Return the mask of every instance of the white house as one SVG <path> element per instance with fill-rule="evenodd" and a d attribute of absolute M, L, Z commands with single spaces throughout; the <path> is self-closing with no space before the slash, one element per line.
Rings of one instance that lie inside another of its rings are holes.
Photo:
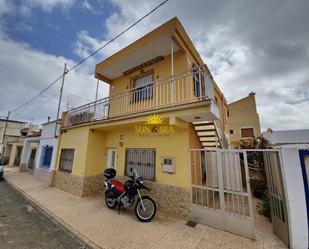
<path fill-rule="evenodd" d="M 309 129 L 297 130 L 273 130 L 269 128 L 268 127 L 267 131 L 263 132 L 262 135 L 265 139 L 267 139 L 272 146 L 293 145 L 301 145 L 301 147 L 306 144 L 309 144 Z M 296 146 L 291 146 L 294 147 Z"/>
<path fill-rule="evenodd" d="M 51 171 L 55 168 L 57 149 L 58 138 L 59 132 L 59 126 L 57 126 L 56 135 L 55 132 L 55 127 L 57 124 L 56 119 L 55 121 L 49 122 L 42 124 L 43 128 L 42 129 L 42 133 L 40 139 L 40 144 L 39 144 L 37 157 L 38 159 L 35 166 L 34 172 L 34 176 L 41 181 L 48 183 L 50 182 L 50 177 Z"/>
<path fill-rule="evenodd" d="M 27 170 L 31 170 L 35 177 L 39 180 L 43 182 L 50 183 L 50 175 L 55 166 L 56 155 L 57 151 L 57 147 L 59 131 L 60 126 L 57 126 L 56 135 L 55 133 L 56 121 L 52 121 L 42 124 L 42 129 L 38 132 L 34 132 L 29 135 L 25 138 L 20 168 L 21 171 Z"/>
<path fill-rule="evenodd" d="M 23 171 L 30 170 L 34 171 L 35 165 L 37 161 L 37 151 L 40 143 L 41 131 L 41 130 L 37 131 L 34 131 L 29 134 L 25 137 L 23 143 L 23 147 L 21 157 L 20 167 L 20 171 Z"/>

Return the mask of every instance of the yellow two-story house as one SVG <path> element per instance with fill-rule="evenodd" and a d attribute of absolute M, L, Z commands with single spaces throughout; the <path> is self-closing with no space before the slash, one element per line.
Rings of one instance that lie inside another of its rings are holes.
<path fill-rule="evenodd" d="M 126 176 L 131 167 L 147 180 L 146 183 L 152 190 L 150 194 L 156 200 L 158 207 L 172 214 L 184 217 L 190 217 L 190 187 L 191 179 L 190 148 L 227 148 L 224 130 L 226 121 L 227 105 L 226 100 L 216 84 L 210 72 L 181 24 L 177 18 L 173 18 L 128 46 L 96 65 L 95 72 L 96 78 L 110 85 L 109 97 L 88 104 L 63 113 L 61 133 L 59 140 L 59 149 L 56 169 L 53 174 L 52 185 L 69 192 L 83 196 L 103 189 L 103 170 L 108 167 L 114 167 L 117 171 L 117 176 L 121 178 Z"/>

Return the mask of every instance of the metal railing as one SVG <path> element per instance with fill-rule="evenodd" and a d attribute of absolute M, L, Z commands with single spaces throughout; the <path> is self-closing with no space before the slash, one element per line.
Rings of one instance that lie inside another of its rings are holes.
<path fill-rule="evenodd" d="M 122 93 L 101 99 L 73 109 L 66 112 L 64 118 L 64 126 L 68 126 L 100 120 L 128 115 L 167 107 L 209 100 L 214 98 L 213 85 L 207 69 L 203 65 L 203 67 L 191 69 L 181 73 L 176 74 L 163 78 L 159 79 L 141 87 L 136 87 Z"/>

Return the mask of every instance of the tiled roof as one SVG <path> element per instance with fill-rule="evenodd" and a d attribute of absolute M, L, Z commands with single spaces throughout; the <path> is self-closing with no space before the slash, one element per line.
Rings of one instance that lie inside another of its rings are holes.
<path fill-rule="evenodd" d="M 41 129 L 38 131 L 34 131 L 27 135 L 27 137 L 37 137 L 41 136 L 42 129 L 41 131 Z"/>

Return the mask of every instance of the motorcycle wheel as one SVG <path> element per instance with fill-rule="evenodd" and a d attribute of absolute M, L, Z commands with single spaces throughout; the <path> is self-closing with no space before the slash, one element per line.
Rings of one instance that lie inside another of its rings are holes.
<path fill-rule="evenodd" d="M 142 222 L 150 222 L 154 217 L 156 213 L 156 205 L 153 199 L 152 199 L 148 196 L 144 196 L 140 197 L 142 198 L 145 209 L 145 211 L 144 212 L 143 207 L 140 199 L 139 198 L 135 206 L 135 213 L 137 218 Z"/>
<path fill-rule="evenodd" d="M 109 190 L 108 189 L 105 193 L 105 202 L 107 207 L 111 209 L 114 209 L 117 205 L 117 199 L 115 198 L 114 197 L 113 193 Z"/>

